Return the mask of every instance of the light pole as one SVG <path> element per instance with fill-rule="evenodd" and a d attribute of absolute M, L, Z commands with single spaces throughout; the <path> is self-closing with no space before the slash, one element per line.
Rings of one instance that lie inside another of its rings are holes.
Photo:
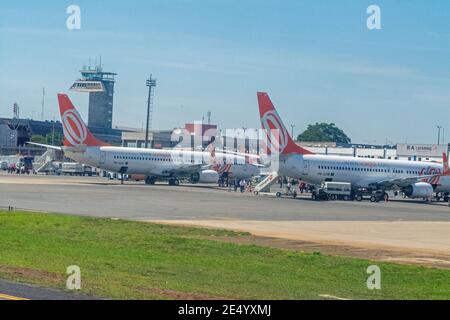
<path fill-rule="evenodd" d="M 149 88 L 147 106 L 147 115 L 146 126 L 145 141 L 145 145 L 144 143 L 146 150 L 148 147 L 149 131 L 152 125 L 152 120 L 153 104 L 152 106 L 153 98 L 153 88 L 156 87 L 156 79 L 153 79 L 151 74 L 150 77 L 146 82 L 146 86 Z"/>
<path fill-rule="evenodd" d="M 440 126 L 437 126 L 438 130 L 438 143 L 436 144 L 440 145 L 440 137 L 441 129 L 444 127 Z"/>
<path fill-rule="evenodd" d="M 296 140 L 294 137 L 294 128 L 297 127 L 293 124 L 289 125 L 291 126 L 291 135 L 292 139 Z"/>

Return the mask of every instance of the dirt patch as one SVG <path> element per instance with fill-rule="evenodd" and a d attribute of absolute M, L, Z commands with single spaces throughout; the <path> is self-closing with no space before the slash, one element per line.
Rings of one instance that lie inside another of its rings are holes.
<path fill-rule="evenodd" d="M 55 273 L 48 272 L 29 268 L 24 268 L 12 267 L 0 265 L 0 273 L 10 278 L 30 281 L 37 280 L 44 282 L 48 284 L 59 285 L 65 281 L 62 275 Z"/>
<path fill-rule="evenodd" d="M 205 294 L 197 293 L 191 293 L 172 290 L 152 288 L 141 288 L 140 291 L 143 292 L 157 295 L 172 300 L 223 300 L 227 300 L 230 298 L 209 295 Z"/>
<path fill-rule="evenodd" d="M 370 221 L 275 221 L 231 220 L 176 220 L 174 221 L 151 221 L 157 223 L 195 227 L 231 230 L 241 232 L 249 232 L 252 236 L 244 237 L 213 237 L 212 239 L 243 244 L 250 244 L 309 252 L 319 252 L 328 255 L 350 257 L 372 260 L 440 268 L 450 269 L 450 239 L 448 235 L 450 231 L 450 222 L 442 222 Z"/>
<path fill-rule="evenodd" d="M 319 252 L 326 255 L 348 257 L 372 260 L 397 263 L 433 267 L 445 269 L 450 269 L 450 255 L 442 255 L 419 253 L 407 253 L 402 251 L 375 249 L 368 249 L 342 245 L 332 245 L 303 241 L 278 238 L 263 237 L 251 235 L 244 237 L 208 237 L 209 240 L 217 240 L 231 243 L 247 245 L 254 245 L 299 251 L 309 253 L 315 253 Z"/>

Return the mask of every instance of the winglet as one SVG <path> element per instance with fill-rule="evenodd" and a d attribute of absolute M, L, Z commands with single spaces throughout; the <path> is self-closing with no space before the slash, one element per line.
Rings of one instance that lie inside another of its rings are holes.
<path fill-rule="evenodd" d="M 258 92 L 257 95 L 258 100 L 261 124 L 266 133 L 268 145 L 270 145 L 268 153 L 278 152 L 280 154 L 299 154 L 303 155 L 312 154 L 314 153 L 297 145 L 293 140 L 277 112 L 268 94 L 264 92 Z"/>

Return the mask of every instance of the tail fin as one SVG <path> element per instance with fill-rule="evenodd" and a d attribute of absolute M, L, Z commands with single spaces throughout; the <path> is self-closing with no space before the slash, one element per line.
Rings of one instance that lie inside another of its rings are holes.
<path fill-rule="evenodd" d="M 67 95 L 63 94 L 58 94 L 58 99 L 60 111 L 64 134 L 64 146 L 69 147 L 74 147 L 83 145 L 88 146 L 106 146 L 107 144 L 95 138 L 91 133 L 78 112 L 73 105 L 70 99 Z"/>
<path fill-rule="evenodd" d="M 259 92 L 257 94 L 262 128 L 266 131 L 267 137 L 267 141 L 271 148 L 270 153 L 274 150 L 280 154 L 300 154 L 304 155 L 309 154 L 313 154 L 312 152 L 301 147 L 295 144 L 277 112 L 267 93 Z M 275 131 L 278 138 L 274 138 Z"/>
<path fill-rule="evenodd" d="M 448 161 L 447 154 L 445 153 L 443 153 L 443 174 L 447 176 L 450 176 L 449 164 Z"/>

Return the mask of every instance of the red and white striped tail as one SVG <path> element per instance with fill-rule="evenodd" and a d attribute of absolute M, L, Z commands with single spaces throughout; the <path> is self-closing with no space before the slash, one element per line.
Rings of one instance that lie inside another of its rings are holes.
<path fill-rule="evenodd" d="M 69 97 L 65 94 L 58 94 L 58 100 L 59 104 L 60 112 L 64 135 L 64 140 L 63 144 L 67 147 L 86 146 L 107 146 L 107 144 L 97 139 L 93 136 L 84 122 L 76 109 L 73 105 Z"/>
<path fill-rule="evenodd" d="M 267 136 L 268 154 L 278 153 L 281 154 L 300 154 L 305 155 L 314 153 L 301 147 L 296 144 L 295 143 L 289 133 L 282 121 L 267 93 L 263 92 L 258 92 L 257 94 L 260 116 L 262 127 L 265 131 Z"/>

